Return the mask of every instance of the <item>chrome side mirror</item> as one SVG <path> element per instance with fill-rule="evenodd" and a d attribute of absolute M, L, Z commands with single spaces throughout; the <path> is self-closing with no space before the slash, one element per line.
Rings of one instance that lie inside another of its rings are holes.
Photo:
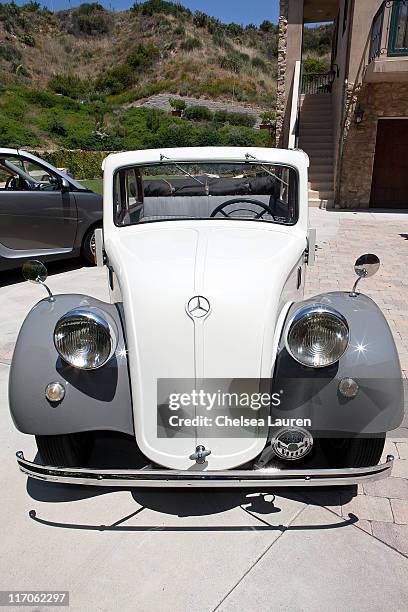
<path fill-rule="evenodd" d="M 49 296 L 49 301 L 56 301 L 52 294 L 45 282 L 48 276 L 47 270 L 45 266 L 41 261 L 35 260 L 29 260 L 24 263 L 22 267 L 22 274 L 25 280 L 43 285 L 47 291 Z"/>
<path fill-rule="evenodd" d="M 354 267 L 355 272 L 358 278 L 357 278 L 349 295 L 354 298 L 357 295 L 356 290 L 358 284 L 363 278 L 367 278 L 372 276 L 377 273 L 380 266 L 380 261 L 378 257 L 374 254 L 362 254 L 356 261 Z"/>

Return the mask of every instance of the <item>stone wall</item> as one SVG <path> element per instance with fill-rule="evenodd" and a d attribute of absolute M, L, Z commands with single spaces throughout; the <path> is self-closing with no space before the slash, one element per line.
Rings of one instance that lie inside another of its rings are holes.
<path fill-rule="evenodd" d="M 288 6 L 288 0 L 280 0 L 279 34 L 278 47 L 277 84 L 276 126 L 276 140 L 277 146 L 282 146 L 282 142 L 281 142 L 286 103 L 285 79 L 286 69 L 287 43 Z"/>
<path fill-rule="evenodd" d="M 338 203 L 335 208 L 369 208 L 371 184 L 376 143 L 377 122 L 380 117 L 408 117 L 408 83 L 384 83 L 367 84 L 354 89 L 350 88 L 348 94 L 343 155 Z M 353 122 L 354 110 L 358 104 L 364 112 L 363 120 L 358 126 Z"/>

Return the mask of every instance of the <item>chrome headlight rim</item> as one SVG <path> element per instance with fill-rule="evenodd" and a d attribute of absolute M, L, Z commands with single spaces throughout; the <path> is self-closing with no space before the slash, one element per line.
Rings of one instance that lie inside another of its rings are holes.
<path fill-rule="evenodd" d="M 346 351 L 348 347 L 350 339 L 349 326 L 347 320 L 344 315 L 332 307 L 316 303 L 304 307 L 297 311 L 287 324 L 285 334 L 285 347 L 289 354 L 296 362 L 305 367 L 312 369 L 320 369 L 332 366 L 339 361 Z M 289 340 L 290 334 L 296 324 L 301 320 L 306 320 L 306 322 L 316 315 L 316 314 L 333 316 L 340 320 L 341 324 L 345 326 L 347 334 L 347 341 L 344 349 L 340 356 L 329 363 L 323 364 L 315 364 L 313 365 L 306 363 L 298 358 L 292 351 Z"/>
<path fill-rule="evenodd" d="M 54 346 L 58 354 L 65 363 L 78 370 L 93 371 L 97 370 L 106 365 L 112 358 L 116 350 L 118 342 L 118 334 L 116 325 L 112 318 L 106 313 L 97 309 L 77 308 L 67 312 L 59 318 L 54 328 L 53 337 Z M 80 318 L 98 325 L 102 328 L 108 336 L 110 341 L 110 348 L 109 353 L 103 362 L 92 366 L 80 366 L 76 365 L 69 360 L 66 355 L 61 352 L 57 344 L 57 338 L 56 338 L 58 326 L 75 317 Z"/>

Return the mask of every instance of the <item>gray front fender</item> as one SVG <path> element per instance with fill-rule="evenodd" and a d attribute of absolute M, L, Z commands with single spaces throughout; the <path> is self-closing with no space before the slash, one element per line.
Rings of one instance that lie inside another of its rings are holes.
<path fill-rule="evenodd" d="M 311 418 L 312 429 L 327 433 L 380 434 L 397 428 L 402 423 L 404 408 L 404 395 L 400 362 L 392 333 L 384 316 L 373 300 L 362 294 L 352 297 L 346 292 L 332 292 L 318 295 L 291 306 L 281 336 L 274 376 L 274 388 L 278 391 L 283 390 L 281 406 L 272 410 L 277 418 Z M 350 338 L 347 350 L 338 362 L 328 367 L 315 369 L 301 365 L 291 357 L 285 346 L 285 335 L 292 318 L 300 309 L 315 304 L 331 307 L 343 314 L 349 324 Z M 360 389 L 355 398 L 346 399 L 338 391 L 339 380 L 350 376 L 358 382 Z"/>
<path fill-rule="evenodd" d="M 95 430 L 112 430 L 134 435 L 131 396 L 126 353 L 126 343 L 120 313 L 117 306 L 87 296 L 66 294 L 55 296 L 55 302 L 45 299 L 36 304 L 25 319 L 18 337 L 12 361 L 9 382 L 9 401 L 11 414 L 17 429 L 24 433 L 39 435 L 52 435 Z M 109 314 L 115 321 L 119 334 L 117 350 L 108 363 L 99 369 L 92 371 L 79 370 L 68 365 L 61 359 L 54 346 L 53 335 L 55 324 L 62 315 L 71 310 L 78 308 L 95 307 Z M 52 404 L 45 398 L 45 389 L 48 383 L 57 381 L 63 384 L 66 391 L 64 399 L 58 404 Z"/>

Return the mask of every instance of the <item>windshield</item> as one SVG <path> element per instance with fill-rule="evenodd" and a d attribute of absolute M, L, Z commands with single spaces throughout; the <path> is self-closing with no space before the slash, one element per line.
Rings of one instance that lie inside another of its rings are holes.
<path fill-rule="evenodd" d="M 227 163 L 221 162 L 178 162 L 165 159 L 162 163 L 135 166 L 123 168 L 116 172 L 114 179 L 114 218 L 116 225 L 123 226 L 141 223 L 186 219 L 236 219 L 285 224 L 294 224 L 297 219 L 297 175 L 294 169 L 285 166 L 256 162 Z"/>

